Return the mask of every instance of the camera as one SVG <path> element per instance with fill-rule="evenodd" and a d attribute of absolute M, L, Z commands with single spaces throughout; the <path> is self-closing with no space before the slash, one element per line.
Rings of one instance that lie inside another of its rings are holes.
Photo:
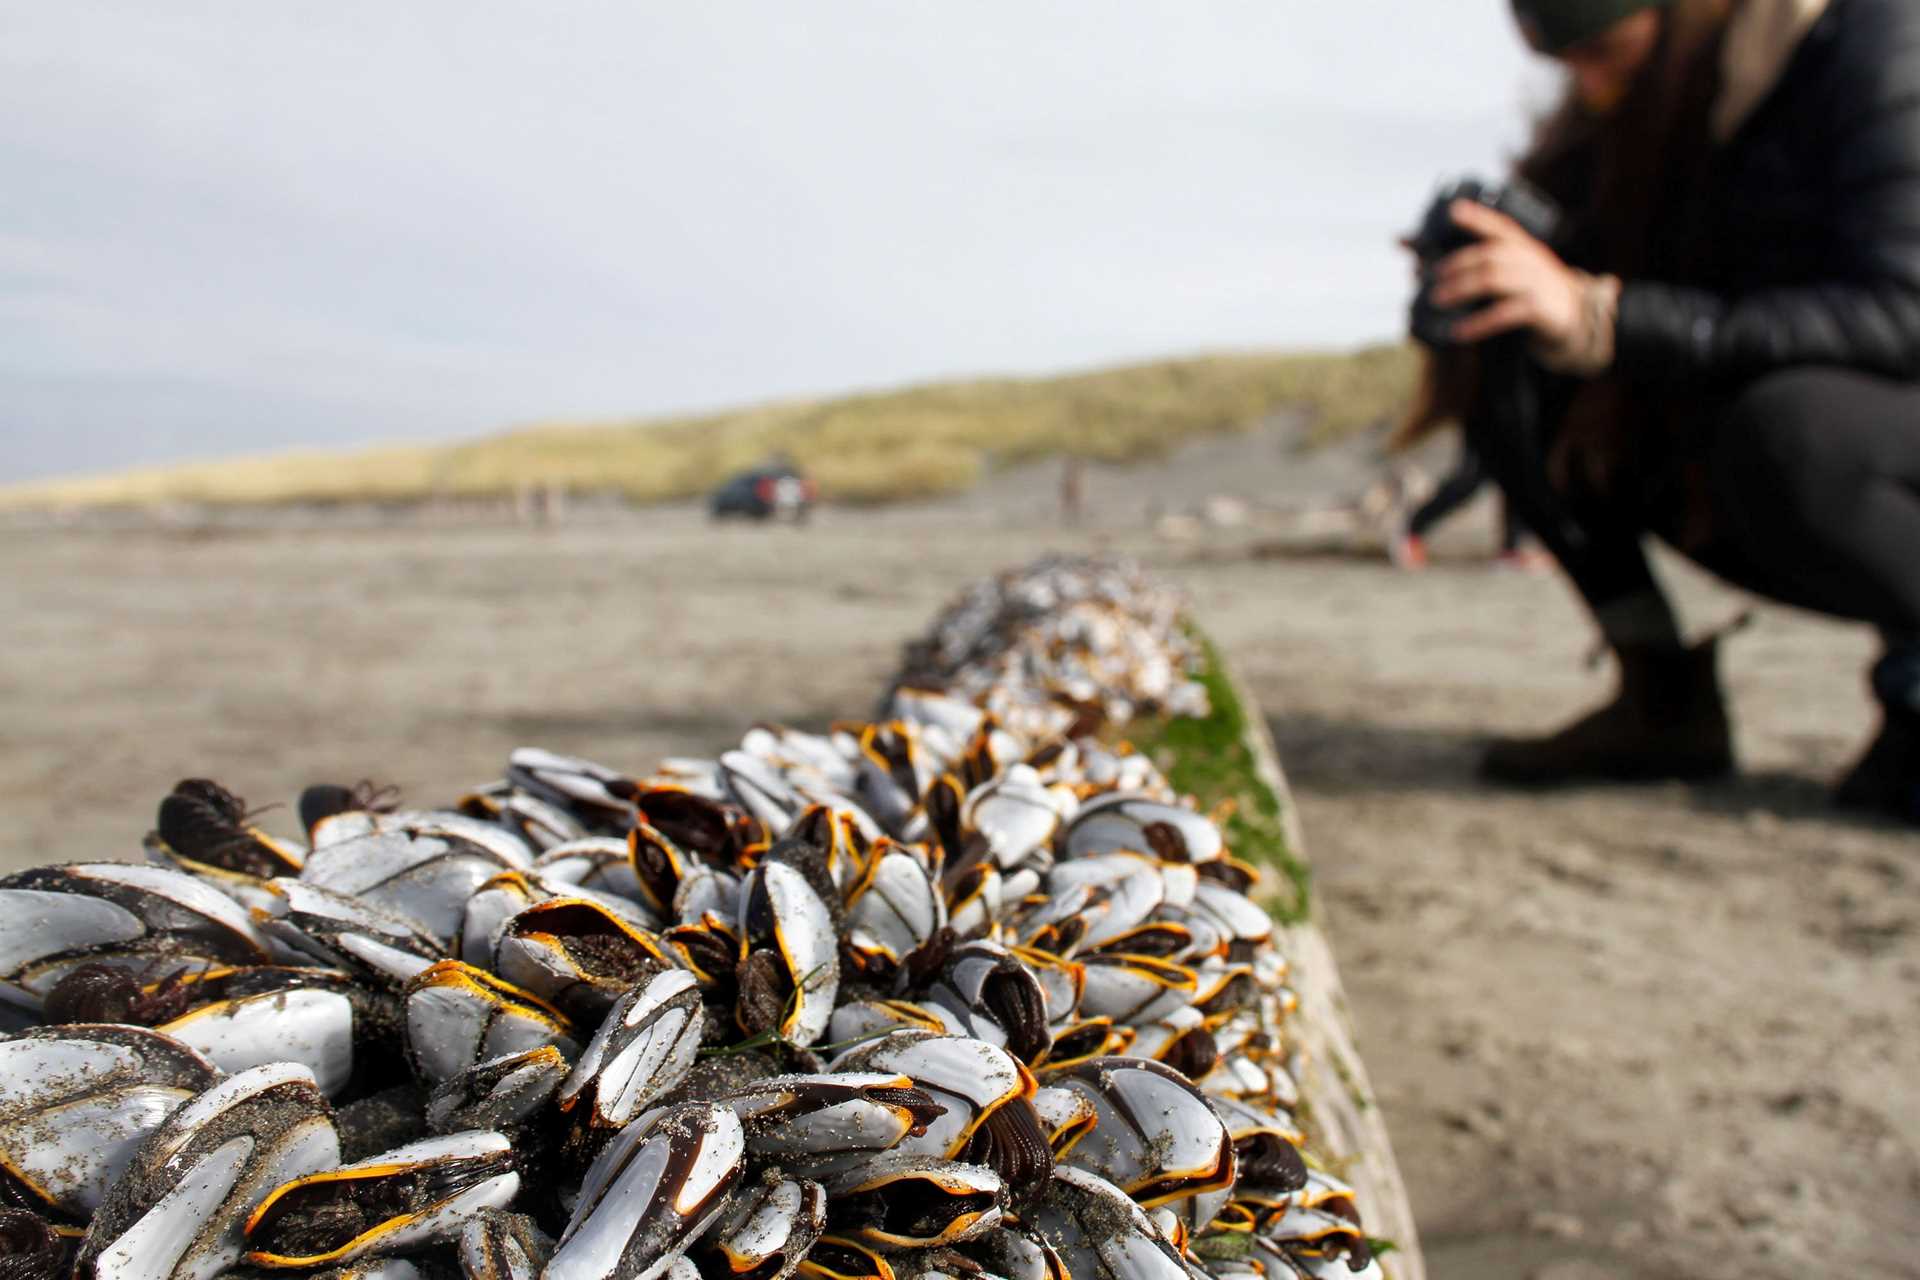
<path fill-rule="evenodd" d="M 1498 185 L 1467 177 L 1443 186 L 1427 209 L 1416 232 L 1407 240 L 1420 262 L 1423 283 L 1411 306 L 1410 330 L 1414 338 L 1433 349 L 1455 346 L 1451 334 L 1455 323 L 1483 307 L 1484 303 L 1444 308 L 1432 303 L 1430 269 L 1444 258 L 1477 242 L 1478 237 L 1457 225 L 1450 208 L 1458 200 L 1470 200 L 1511 217 L 1538 240 L 1551 244 L 1560 230 L 1563 215 L 1551 199 L 1519 179 Z"/>

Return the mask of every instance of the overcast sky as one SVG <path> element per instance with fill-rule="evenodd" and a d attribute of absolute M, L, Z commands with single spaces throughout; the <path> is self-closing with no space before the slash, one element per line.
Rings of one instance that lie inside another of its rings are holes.
<path fill-rule="evenodd" d="M 1500 0 L 1073 0 L 855 0 L 584 3 L 580 0 L 0 0 L 0 481 L 293 445 L 446 438 L 555 417 L 620 417 L 987 372 L 1039 372 L 1220 348 L 1347 344 L 1396 334 L 1407 271 L 1390 244 L 1443 175 L 1493 168 L 1520 138 L 1523 108 L 1539 92 Z"/>

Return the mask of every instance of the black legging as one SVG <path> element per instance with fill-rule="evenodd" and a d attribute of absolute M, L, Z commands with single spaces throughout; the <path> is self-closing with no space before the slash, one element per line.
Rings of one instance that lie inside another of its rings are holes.
<path fill-rule="evenodd" d="M 1424 538 L 1429 531 L 1471 500 L 1482 487 L 1494 478 L 1470 443 L 1463 443 L 1453 471 L 1442 481 L 1433 494 L 1409 519 L 1406 531 L 1415 537 Z M 1517 549 L 1525 532 L 1524 526 L 1515 514 L 1511 502 L 1502 501 L 1502 549 L 1509 552 Z"/>
<path fill-rule="evenodd" d="M 1735 585 L 1798 607 L 1875 624 L 1897 643 L 1920 642 L 1920 386 L 1836 368 L 1804 367 L 1763 376 L 1707 413 L 1696 440 L 1664 454 L 1645 474 L 1625 477 L 1604 495 L 1582 490 L 1558 494 L 1539 483 L 1543 449 L 1480 430 L 1471 434 L 1521 515 L 1558 557 L 1584 598 L 1597 613 L 1610 603 L 1657 588 L 1640 539 L 1650 531 Z M 1685 536 L 1688 489 L 1708 511 L 1711 533 L 1703 543 Z"/>

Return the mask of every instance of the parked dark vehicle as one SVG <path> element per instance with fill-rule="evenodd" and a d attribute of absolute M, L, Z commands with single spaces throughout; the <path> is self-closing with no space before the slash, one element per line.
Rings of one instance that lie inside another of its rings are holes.
<path fill-rule="evenodd" d="M 784 519 L 800 522 L 809 518 L 817 496 L 816 484 L 796 467 L 789 464 L 769 464 L 733 476 L 714 492 L 711 498 L 711 515 L 715 520 L 737 517 L 759 520 Z"/>

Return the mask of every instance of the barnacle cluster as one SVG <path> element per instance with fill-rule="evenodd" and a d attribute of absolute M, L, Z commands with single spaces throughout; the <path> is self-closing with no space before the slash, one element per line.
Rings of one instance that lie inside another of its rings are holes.
<path fill-rule="evenodd" d="M 1177 591 L 1151 578 L 1132 560 L 1094 556 L 1055 556 L 974 584 L 943 611 L 925 636 L 908 647 L 902 679 L 908 683 L 944 688 L 990 710 L 1000 723 L 1015 725 L 1039 740 L 1100 725 L 1123 725 L 1139 713 L 1203 717 L 1208 711 L 1205 689 L 1187 675 L 1197 653 L 1182 625 L 1185 602 Z"/>
<path fill-rule="evenodd" d="M 162 801 L 144 862 L 41 866 L 0 883 L 0 1269 L 12 1277 L 184 1280 L 286 1271 L 351 1277 L 594 1280 L 1280 1280 L 1378 1275 L 1349 1188 L 1305 1158 L 1290 1063 L 1288 971 L 1268 916 L 1249 895 L 1258 876 L 1144 759 L 1094 732 L 1138 708 L 1192 706 L 1177 607 L 1127 569 L 1053 561 L 972 595 L 943 618 L 878 719 L 814 734 L 763 724 L 716 760 L 676 760 L 643 777 L 531 748 L 512 753 L 504 777 L 439 809 L 408 809 L 372 787 L 313 786 L 300 798 L 301 841 L 271 837 L 226 788 L 190 779 Z"/>

